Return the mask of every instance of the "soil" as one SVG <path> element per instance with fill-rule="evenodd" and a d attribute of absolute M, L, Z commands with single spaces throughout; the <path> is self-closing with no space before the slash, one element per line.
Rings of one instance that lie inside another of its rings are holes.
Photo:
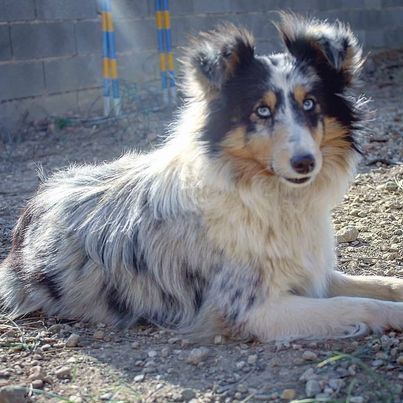
<path fill-rule="evenodd" d="M 195 345 L 168 332 L 151 326 L 141 326 L 122 331 L 99 324 L 78 323 L 43 317 L 40 313 L 12 322 L 0 315 L 0 402 L 36 401 L 41 402 L 128 402 L 143 401 L 240 402 L 301 400 L 305 402 L 403 402 L 403 334 L 395 332 L 352 340 L 315 342 L 301 341 L 283 345 L 254 343 L 245 344 L 217 337 L 212 345 Z M 337 249 L 340 269 L 352 274 L 403 276 L 403 120 L 401 113 L 403 102 L 403 52 L 393 51 L 373 55 L 368 61 L 364 77 L 364 92 L 373 99 L 370 106 L 376 112 L 360 142 L 364 155 L 357 176 L 343 202 L 334 212 L 333 217 L 338 239 Z M 171 118 L 172 112 L 145 105 L 143 109 L 117 120 L 78 119 L 74 118 L 50 119 L 31 125 L 22 125 L 15 142 L 2 135 L 0 140 L 0 260 L 5 257 L 10 247 L 10 233 L 21 209 L 38 186 L 37 167 L 41 165 L 46 173 L 72 163 L 97 162 L 116 158 L 129 148 L 151 148 Z"/>

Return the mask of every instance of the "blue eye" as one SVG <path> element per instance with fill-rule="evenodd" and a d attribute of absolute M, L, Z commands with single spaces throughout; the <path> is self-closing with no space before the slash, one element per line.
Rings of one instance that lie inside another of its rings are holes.
<path fill-rule="evenodd" d="M 271 115 L 271 111 L 269 107 L 267 106 L 261 106 L 256 109 L 256 113 L 260 118 L 265 119 L 269 118 Z"/>
<path fill-rule="evenodd" d="M 316 104 L 314 100 L 310 98 L 308 98 L 303 101 L 303 109 L 306 111 L 312 111 L 315 107 Z"/>

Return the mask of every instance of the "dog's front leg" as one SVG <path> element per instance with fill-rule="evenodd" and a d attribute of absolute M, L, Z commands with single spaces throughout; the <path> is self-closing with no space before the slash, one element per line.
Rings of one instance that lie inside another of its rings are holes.
<path fill-rule="evenodd" d="M 282 340 L 304 338 L 340 338 L 364 335 L 370 331 L 379 331 L 387 328 L 391 328 L 399 330 L 403 328 L 403 303 L 381 301 L 363 298 L 343 297 L 338 297 L 319 299 L 290 295 L 268 298 L 263 302 L 255 306 L 250 311 L 245 324 L 245 330 L 256 336 L 262 341 Z"/>
<path fill-rule="evenodd" d="M 371 276 L 352 276 L 336 271 L 331 274 L 329 283 L 328 296 L 348 296 L 374 298 L 376 299 L 394 301 L 403 301 L 403 279 L 393 278 L 394 277 Z"/>

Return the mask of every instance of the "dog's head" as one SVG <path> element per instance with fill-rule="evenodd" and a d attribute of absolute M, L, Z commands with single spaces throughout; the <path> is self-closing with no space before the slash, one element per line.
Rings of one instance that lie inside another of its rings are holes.
<path fill-rule="evenodd" d="M 266 56 L 255 55 L 254 38 L 247 31 L 228 25 L 203 34 L 194 40 L 187 53 L 186 62 L 186 86 L 188 95 L 203 100 L 207 106 L 206 118 L 200 137 L 206 144 L 212 158 L 225 158 L 230 161 L 238 177 L 247 178 L 258 175 L 276 176 L 284 183 L 298 188 L 313 181 L 328 160 L 340 165 L 347 164 L 348 156 L 356 149 L 352 134 L 359 120 L 355 103 L 346 94 L 359 72 L 362 63 L 361 52 L 356 39 L 348 27 L 340 23 L 330 24 L 313 20 L 306 20 L 284 13 L 278 27 L 287 50 L 283 53 Z"/>

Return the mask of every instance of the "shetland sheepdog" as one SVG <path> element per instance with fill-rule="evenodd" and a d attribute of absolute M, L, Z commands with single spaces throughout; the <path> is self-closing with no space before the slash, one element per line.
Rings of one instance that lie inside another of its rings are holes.
<path fill-rule="evenodd" d="M 335 338 L 363 335 L 370 331 L 403 328 L 403 280 L 384 277 L 349 276 L 336 270 L 335 247 L 330 211 L 345 193 L 353 176 L 359 153 L 355 138 L 363 123 L 362 102 L 350 94 L 363 63 L 362 52 L 351 29 L 342 23 L 333 24 L 282 14 L 278 27 L 284 46 L 283 54 L 256 55 L 253 35 L 228 23 L 194 38 L 185 53 L 183 83 L 185 102 L 169 137 L 158 149 L 146 154 L 130 153 L 111 163 L 73 167 L 56 173 L 43 183 L 20 217 L 13 233 L 12 249 L 0 268 L 0 297 L 2 308 L 14 317 L 38 310 L 60 317 L 128 326 L 143 320 L 196 337 L 210 337 L 223 332 L 266 341 L 301 338 Z"/>

